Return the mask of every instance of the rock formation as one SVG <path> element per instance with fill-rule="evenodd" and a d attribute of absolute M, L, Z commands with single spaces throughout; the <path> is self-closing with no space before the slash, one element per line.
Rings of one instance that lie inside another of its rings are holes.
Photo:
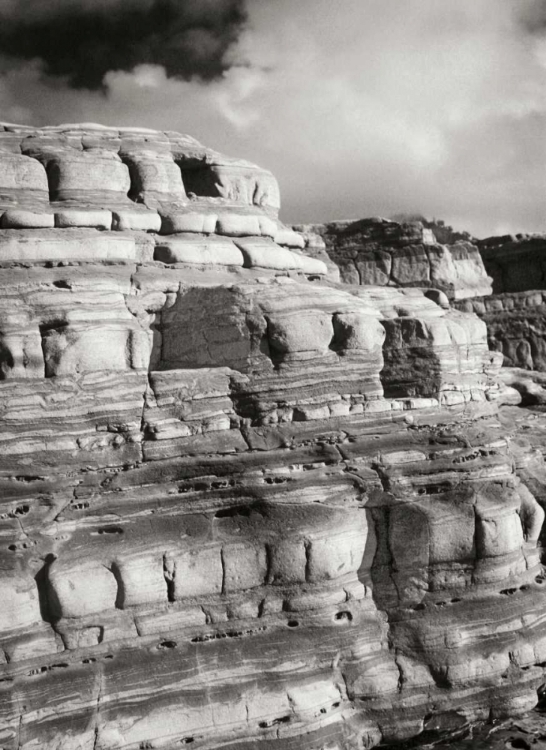
<path fill-rule="evenodd" d="M 526 235 L 493 237 L 477 242 L 486 269 L 493 281 L 493 294 L 471 300 L 461 300 L 455 304 L 459 309 L 474 312 L 486 322 L 490 348 L 503 354 L 505 366 L 533 370 L 546 371 L 546 269 L 544 257 L 546 235 Z"/>
<path fill-rule="evenodd" d="M 323 242 L 329 257 L 339 268 L 342 281 L 351 284 L 431 288 L 444 292 L 450 300 L 490 294 L 492 289 L 477 246 L 468 233 L 458 234 L 441 222 L 412 221 L 400 222 L 378 218 L 370 218 L 356 221 L 335 221 L 327 224 L 299 225 L 293 227 L 304 234 L 310 247 L 315 247 Z"/>
<path fill-rule="evenodd" d="M 186 747 L 356 750 L 420 735 L 438 737 L 475 721 L 521 714 L 536 703 L 546 661 L 545 581 L 541 558 L 546 479 L 542 454 L 521 438 L 515 420 L 499 418 L 499 404 L 514 393 L 497 379 L 502 355 L 488 351 L 485 322 L 412 288 L 338 285 L 321 259 L 303 254 L 304 238 L 277 222 L 278 188 L 271 173 L 212 152 L 185 135 L 82 125 L 36 130 L 4 124 L 0 137 L 0 300 L 1 361 L 0 404 L 1 587 L 0 746 L 8 750 L 103 750 Z M 439 257 L 444 252 L 429 244 L 406 258 Z"/>
<path fill-rule="evenodd" d="M 477 314 L 486 322 L 490 350 L 502 352 L 505 366 L 546 372 L 546 266 L 543 256 L 546 245 L 546 235 L 507 235 L 479 240 L 464 232 L 456 232 L 442 221 L 427 221 L 424 217 L 400 214 L 395 220 L 365 219 L 357 221 L 340 221 L 314 225 L 295 225 L 306 241 L 305 253 L 324 261 L 329 267 L 329 278 L 334 279 L 337 268 L 342 282 L 350 284 L 429 288 L 428 296 L 439 300 L 438 291 L 443 292 L 456 309 Z"/>

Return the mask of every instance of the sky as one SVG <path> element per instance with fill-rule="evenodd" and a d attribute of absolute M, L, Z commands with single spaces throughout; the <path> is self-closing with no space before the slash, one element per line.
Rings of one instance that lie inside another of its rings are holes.
<path fill-rule="evenodd" d="M 38 126 L 75 122 L 139 126 L 188 133 L 212 148 L 253 161 L 273 171 L 280 183 L 282 201 L 281 218 L 289 224 L 412 213 L 440 219 L 482 238 L 493 234 L 546 231 L 546 0 L 0 0 L 0 120 Z"/>

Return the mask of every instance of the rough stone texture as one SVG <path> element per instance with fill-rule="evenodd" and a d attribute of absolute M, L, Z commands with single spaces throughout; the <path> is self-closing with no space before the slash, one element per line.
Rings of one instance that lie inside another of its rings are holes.
<path fill-rule="evenodd" d="M 546 371 L 546 291 L 536 290 L 496 294 L 491 296 L 459 301 L 456 305 L 457 309 L 478 314 L 487 325 L 489 346 L 491 350 L 502 352 L 505 366 L 533 370 Z"/>
<path fill-rule="evenodd" d="M 484 322 L 410 288 L 348 286 L 329 280 L 320 258 L 306 258 L 293 232 L 256 236 L 254 220 L 276 222 L 272 177 L 214 156 L 211 187 L 202 146 L 182 135 L 81 126 L 39 131 L 5 126 L 0 141 L 9 157 L 20 148 L 45 169 L 54 200 L 47 203 L 42 171 L 21 171 L 7 211 L 31 204 L 56 214 L 60 202 L 77 212 L 121 210 L 129 218 L 104 230 L 97 226 L 7 227 L 0 232 L 0 422 L 0 596 L 0 745 L 7 750 L 126 750 L 194 748 L 359 750 L 488 719 L 519 715 L 535 705 L 546 659 L 545 580 L 541 563 L 546 482 L 543 453 L 520 436 L 521 409 L 512 406 L 503 422 L 498 403 L 518 400 L 517 391 L 498 380 L 501 355 L 488 350 Z M 81 150 L 113 153 L 97 160 L 112 166 L 111 188 L 81 169 Z M 163 234 L 132 224 L 133 197 L 143 198 L 145 210 L 161 217 Z M 175 222 L 194 213 L 201 226 L 168 234 Z M 189 193 L 205 189 L 212 194 L 193 200 Z"/>
<path fill-rule="evenodd" d="M 493 295 L 458 301 L 454 304 L 458 309 L 477 313 L 486 323 L 490 348 L 503 353 L 505 366 L 531 370 L 546 371 L 546 283 L 544 253 L 546 249 L 546 235 L 523 235 L 492 237 L 478 242 L 485 266 L 493 281 Z"/>
<path fill-rule="evenodd" d="M 307 238 L 317 236 L 323 239 L 329 258 L 338 265 L 342 281 L 350 284 L 373 285 L 387 285 L 401 287 L 429 287 L 441 290 L 452 300 L 482 295 L 491 293 L 491 280 L 487 275 L 477 247 L 469 234 L 458 234 L 442 223 L 428 222 L 423 220 L 400 222 L 377 218 L 354 221 L 336 221 L 326 224 L 294 226 Z"/>

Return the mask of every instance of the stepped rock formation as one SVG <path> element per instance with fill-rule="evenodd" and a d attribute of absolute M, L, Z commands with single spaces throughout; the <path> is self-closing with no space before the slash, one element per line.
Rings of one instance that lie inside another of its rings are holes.
<path fill-rule="evenodd" d="M 6 125 L 0 135 L 0 332 L 0 495 L 1 499 L 0 746 L 7 750 L 127 750 L 192 748 L 356 750 L 419 735 L 430 737 L 458 730 L 469 722 L 520 714 L 535 705 L 546 662 L 545 580 L 541 560 L 546 478 L 542 453 L 521 437 L 514 418 L 499 418 L 499 404 L 512 393 L 497 381 L 501 355 L 488 350 L 485 325 L 478 317 L 438 304 L 418 289 L 336 284 L 322 260 L 303 255 L 304 238 L 277 222 L 278 190 L 269 172 L 216 154 L 184 135 L 81 125 L 38 130 Z"/>
<path fill-rule="evenodd" d="M 442 223 L 419 221 L 400 222 L 378 218 L 369 218 L 356 221 L 336 221 L 324 224 L 294 226 L 305 235 L 309 247 L 315 247 L 323 242 L 329 258 L 339 267 L 342 281 L 352 284 L 431 288 L 444 292 L 450 300 L 491 294 L 491 280 L 487 275 L 477 246 L 468 234 L 458 234 Z"/>
<path fill-rule="evenodd" d="M 461 300 L 455 304 L 459 309 L 476 313 L 487 323 L 490 349 L 503 353 L 505 366 L 533 370 L 546 371 L 546 268 L 544 253 L 546 246 L 546 235 L 525 235 L 507 236 L 493 237 L 477 242 L 486 268 L 493 281 L 493 294 L 471 300 Z"/>
<path fill-rule="evenodd" d="M 546 265 L 543 257 L 546 244 L 546 235 L 507 235 L 478 240 L 463 232 L 456 232 L 443 222 L 431 222 L 421 217 L 400 215 L 397 220 L 365 219 L 358 221 L 339 221 L 316 225 L 295 225 L 306 240 L 306 253 L 324 261 L 329 267 L 329 277 L 334 279 L 337 268 L 342 281 L 351 284 L 430 288 L 429 296 L 439 299 L 437 290 L 443 292 L 456 309 L 477 314 L 487 323 L 490 350 L 502 352 L 505 366 L 546 372 L 546 308 L 543 300 L 546 289 Z"/>

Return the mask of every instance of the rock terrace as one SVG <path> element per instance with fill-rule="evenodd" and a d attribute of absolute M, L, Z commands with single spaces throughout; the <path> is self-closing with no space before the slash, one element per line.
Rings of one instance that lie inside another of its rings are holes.
<path fill-rule="evenodd" d="M 359 750 L 485 719 L 518 715 L 535 705 L 546 662 L 545 579 L 541 562 L 546 477 L 542 453 L 521 436 L 515 406 L 508 416 L 498 406 L 518 395 L 498 379 L 502 355 L 488 350 L 486 324 L 473 314 L 454 309 L 432 289 L 340 285 L 322 253 L 277 220 L 278 190 L 271 173 L 211 151 L 185 135 L 82 125 L 40 129 L 4 125 L 0 135 L 0 420 L 1 574 L 0 745 L 7 750 L 192 748 Z"/>

